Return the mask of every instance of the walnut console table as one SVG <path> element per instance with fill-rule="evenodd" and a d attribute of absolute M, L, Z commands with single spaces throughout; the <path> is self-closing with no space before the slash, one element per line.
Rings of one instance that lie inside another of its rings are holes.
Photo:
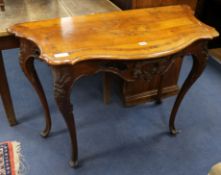
<path fill-rule="evenodd" d="M 126 81 L 133 81 L 139 79 L 150 80 L 154 74 L 158 74 L 163 75 L 176 60 L 188 54 L 193 56 L 193 67 L 178 95 L 172 110 L 169 122 L 169 127 L 172 134 L 178 133 L 174 124 L 177 111 L 184 96 L 193 83 L 196 81 L 203 71 L 207 62 L 207 41 L 219 35 L 216 30 L 202 23 L 196 19 L 188 6 L 169 6 L 157 8 L 108 13 L 84 16 L 63 18 L 19 24 L 10 27 L 9 31 L 19 37 L 21 50 L 20 63 L 21 67 L 37 91 L 40 83 L 36 78 L 33 63 L 33 59 L 40 59 L 49 65 L 52 69 L 54 81 L 54 97 L 68 127 L 71 139 L 72 147 L 72 155 L 70 163 L 74 167 L 78 165 L 78 153 L 76 131 L 72 105 L 70 99 L 71 90 L 73 85 L 76 80 L 83 76 L 94 74 L 98 72 L 107 72 L 116 74 Z M 152 69 L 147 69 L 150 64 Z M 161 90 L 159 87 L 159 95 Z"/>

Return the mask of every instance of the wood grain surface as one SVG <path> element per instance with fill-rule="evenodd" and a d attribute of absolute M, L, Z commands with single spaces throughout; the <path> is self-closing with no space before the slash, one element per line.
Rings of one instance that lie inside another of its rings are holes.
<path fill-rule="evenodd" d="M 32 41 L 38 45 L 41 52 L 40 58 L 52 65 L 71 64 L 91 59 L 122 59 L 126 60 L 133 59 L 144 59 L 168 56 L 181 50 L 199 39 L 211 39 L 219 35 L 215 29 L 202 23 L 195 18 L 192 11 L 188 6 L 182 5 L 175 6 L 171 6 L 146 9 L 132 10 L 121 12 L 116 12 L 100 14 L 63 18 L 19 24 L 13 26 L 9 28 L 9 31 L 19 37 L 25 38 Z"/>

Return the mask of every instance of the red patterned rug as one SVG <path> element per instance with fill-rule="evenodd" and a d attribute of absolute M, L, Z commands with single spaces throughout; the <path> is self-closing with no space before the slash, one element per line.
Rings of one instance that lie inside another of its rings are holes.
<path fill-rule="evenodd" d="M 16 142 L 0 142 L 0 175 L 21 175 L 20 169 L 22 168 L 20 166 L 21 162 L 20 147 L 20 143 Z"/>

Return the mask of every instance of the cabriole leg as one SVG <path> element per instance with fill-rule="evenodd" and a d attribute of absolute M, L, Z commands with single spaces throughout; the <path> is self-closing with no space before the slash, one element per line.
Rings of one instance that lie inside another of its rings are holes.
<path fill-rule="evenodd" d="M 75 123 L 73 112 L 73 107 L 70 100 L 71 90 L 74 80 L 74 79 L 69 71 L 65 67 L 59 66 L 58 67 L 54 67 L 52 68 L 53 72 L 54 86 L 54 96 L 58 107 L 65 121 L 68 128 L 71 140 L 72 149 L 72 156 L 70 162 L 70 166 L 76 168 L 78 165 L 78 149 L 76 132 Z"/>
<path fill-rule="evenodd" d="M 46 97 L 40 81 L 36 72 L 34 65 L 34 60 L 38 55 L 39 54 L 37 50 L 31 47 L 32 45 L 31 43 L 24 41 L 22 41 L 21 44 L 20 61 L 20 65 L 24 73 L 29 80 L 36 91 L 39 97 L 44 110 L 45 115 L 45 127 L 41 134 L 43 137 L 47 137 L 49 135 L 51 128 L 51 120 L 50 113 Z"/>
<path fill-rule="evenodd" d="M 198 42 L 189 49 L 188 53 L 192 54 L 193 64 L 191 71 L 188 76 L 183 85 L 177 97 L 171 113 L 169 122 L 169 126 L 171 134 L 176 135 L 177 133 L 177 131 L 175 127 L 175 121 L 176 115 L 183 98 L 187 92 L 197 79 L 199 78 L 203 71 L 206 66 L 208 56 L 207 51 L 207 42 Z"/>

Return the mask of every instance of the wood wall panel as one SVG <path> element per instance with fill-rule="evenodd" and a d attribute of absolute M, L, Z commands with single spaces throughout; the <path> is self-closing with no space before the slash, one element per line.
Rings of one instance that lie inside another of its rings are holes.
<path fill-rule="evenodd" d="M 192 7 L 192 9 L 195 9 L 196 5 L 196 0 L 134 0 L 134 4 L 131 5 L 134 5 L 133 8 L 138 8 L 149 7 L 153 7 L 164 6 L 171 5 L 182 4 L 186 4 Z"/>
<path fill-rule="evenodd" d="M 114 3 L 120 7 L 120 8 L 125 9 L 139 8 L 154 7 L 170 5 L 185 4 L 186 4 L 192 7 L 193 10 L 195 10 L 197 2 L 197 0 L 110 0 Z"/>

